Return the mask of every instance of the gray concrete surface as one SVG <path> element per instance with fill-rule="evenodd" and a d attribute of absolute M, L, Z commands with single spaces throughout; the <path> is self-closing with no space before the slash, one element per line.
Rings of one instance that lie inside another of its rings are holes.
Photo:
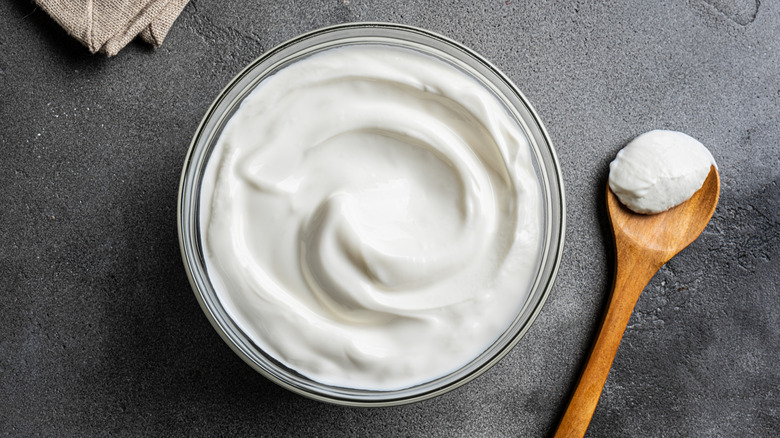
<path fill-rule="evenodd" d="M 723 184 L 720 205 L 702 237 L 663 268 L 647 287 L 631 321 L 587 436 L 594 437 L 653 436 L 780 437 L 780 299 L 780 189 L 780 1 L 696 0 L 579 2 L 529 1 L 396 2 L 391 0 L 191 1 L 158 51 L 135 42 L 113 59 L 90 55 L 28 0 L 0 2 L 0 435 L 7 436 L 397 436 L 453 437 L 546 436 L 552 432 L 587 352 L 609 288 L 612 257 L 602 196 L 610 159 L 633 136 L 653 128 L 679 129 L 703 141 L 719 162 Z M 190 138 L 211 100 L 244 65 L 282 41 L 323 25 L 366 20 L 392 21 L 424 27 L 465 43 L 495 63 L 525 92 L 543 118 L 560 155 L 568 197 L 567 245 L 556 287 L 532 330 L 504 360 L 473 383 L 437 399 L 399 408 L 357 409 L 332 406 L 301 398 L 271 384 L 238 359 L 211 328 L 192 295 L 178 253 L 175 214 L 178 179 Z"/>

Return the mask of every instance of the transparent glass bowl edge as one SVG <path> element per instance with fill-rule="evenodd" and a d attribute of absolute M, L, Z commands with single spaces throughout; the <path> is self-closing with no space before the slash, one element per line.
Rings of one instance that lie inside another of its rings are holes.
<path fill-rule="evenodd" d="M 385 23 L 353 23 L 319 29 L 288 41 L 267 52 L 247 66 L 224 88 L 204 116 L 194 136 L 185 159 L 180 183 L 177 213 L 177 224 L 181 252 L 187 275 L 200 305 L 212 325 L 237 355 L 268 379 L 290 390 L 310 398 L 336 404 L 356 406 L 384 406 L 404 404 L 427 399 L 455 389 L 472 380 L 491 367 L 512 349 L 532 325 L 550 293 L 561 259 L 565 234 L 565 199 L 562 176 L 557 156 L 542 122 L 526 98 L 504 74 L 479 55 L 460 44 L 440 35 L 415 27 Z M 209 282 L 201 250 L 198 205 L 200 179 L 210 153 L 222 129 L 246 94 L 258 83 L 278 68 L 309 53 L 345 43 L 387 43 L 423 50 L 433 50 L 477 75 L 477 79 L 494 91 L 521 124 L 530 142 L 543 193 L 545 232 L 540 259 L 541 266 L 527 301 L 510 328 L 485 352 L 466 366 L 449 375 L 425 384 L 397 391 L 367 391 L 321 385 L 288 369 L 253 344 L 230 319 L 216 298 Z"/>

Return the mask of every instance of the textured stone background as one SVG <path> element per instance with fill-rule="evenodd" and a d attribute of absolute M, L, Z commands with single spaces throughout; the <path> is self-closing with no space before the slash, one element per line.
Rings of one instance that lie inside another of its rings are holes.
<path fill-rule="evenodd" d="M 573 2 L 512 0 L 399 2 L 391 0 L 191 1 L 158 51 L 135 42 L 113 59 L 90 55 L 28 0 L 0 2 L 0 434 L 11 436 L 433 436 L 546 436 L 552 431 L 584 359 L 608 292 L 612 261 L 603 198 L 608 163 L 629 138 L 652 128 L 686 131 L 709 147 L 719 163 L 723 185 L 720 205 L 702 237 L 663 268 L 644 291 L 627 331 L 589 431 L 590 437 L 653 436 L 780 436 L 780 311 L 778 295 L 780 248 L 780 1 L 696 0 Z M 174 212 L 180 168 L 192 134 L 213 97 L 243 66 L 277 44 L 306 31 L 331 24 L 365 20 L 392 21 L 424 27 L 466 44 L 490 59 L 521 87 L 545 121 L 562 162 L 568 198 L 567 245 L 556 287 L 532 330 L 504 360 L 473 383 L 436 399 L 400 408 L 356 409 L 331 406 L 301 398 L 271 384 L 237 358 L 213 331 L 194 299 L 180 262 Z"/>

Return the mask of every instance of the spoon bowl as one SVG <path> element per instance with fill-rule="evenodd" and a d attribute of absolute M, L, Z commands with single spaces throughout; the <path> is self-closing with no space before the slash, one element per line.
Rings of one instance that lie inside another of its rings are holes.
<path fill-rule="evenodd" d="M 705 228 L 713 214 L 719 198 L 720 180 L 716 167 L 712 166 L 709 174 L 702 186 L 690 199 L 666 211 L 652 215 L 635 213 L 620 203 L 615 194 L 607 187 L 606 201 L 616 252 L 615 275 L 605 314 L 581 375 L 554 437 L 580 437 L 584 436 L 597 404 L 624 332 L 639 296 L 654 274 L 668 261 L 697 238 Z"/>
<path fill-rule="evenodd" d="M 612 191 L 607 188 L 607 206 L 616 247 L 619 251 L 622 245 L 629 245 L 640 249 L 665 254 L 664 263 L 695 240 L 702 232 L 713 214 L 719 198 L 720 184 L 719 174 L 713 165 L 709 174 L 702 186 L 689 200 L 664 212 L 648 215 L 635 213 L 623 205 Z"/>

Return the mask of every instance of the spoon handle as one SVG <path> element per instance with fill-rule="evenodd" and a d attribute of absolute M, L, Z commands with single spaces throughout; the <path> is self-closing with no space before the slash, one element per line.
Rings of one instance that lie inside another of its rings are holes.
<path fill-rule="evenodd" d="M 555 434 L 555 438 L 583 437 L 591 420 L 623 335 L 636 303 L 644 288 L 663 263 L 645 252 L 629 247 L 622 251 L 618 244 L 615 276 L 606 311 L 586 363 L 567 408 Z"/>

